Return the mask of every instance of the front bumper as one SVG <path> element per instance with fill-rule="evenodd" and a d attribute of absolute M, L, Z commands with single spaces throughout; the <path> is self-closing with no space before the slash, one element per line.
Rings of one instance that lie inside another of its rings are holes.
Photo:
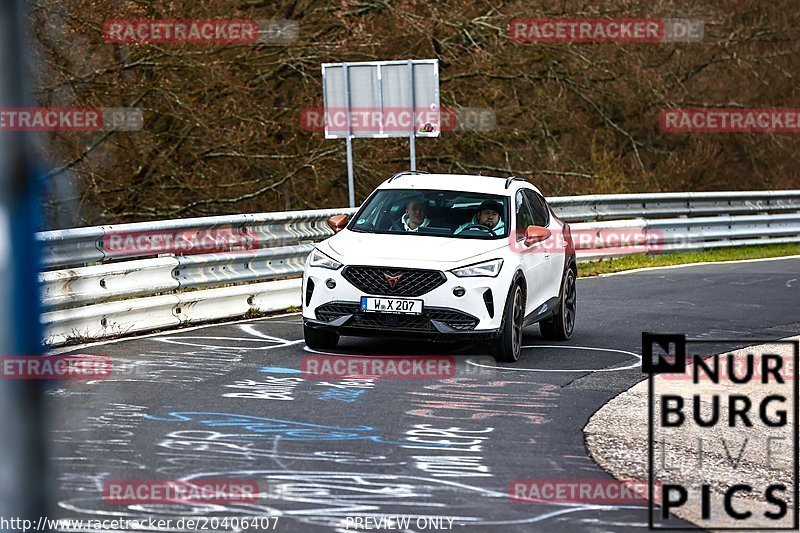
<path fill-rule="evenodd" d="M 503 272 L 496 278 L 482 277 L 460 278 L 447 271 L 443 271 L 443 282 L 438 286 L 418 296 L 382 295 L 356 288 L 342 273 L 342 268 L 336 271 L 319 267 L 308 267 L 304 273 L 302 315 L 307 326 L 322 329 L 334 329 L 345 335 L 368 336 L 389 336 L 402 337 L 413 336 L 429 338 L 479 339 L 496 337 L 500 329 L 505 302 L 512 272 Z M 397 315 L 378 313 L 362 313 L 359 308 L 362 296 L 376 296 L 421 299 L 423 303 L 423 315 Z M 455 296 L 454 291 L 458 287 L 463 289 L 463 296 Z"/>
<path fill-rule="evenodd" d="M 460 330 L 452 327 L 443 321 L 420 316 L 414 319 L 409 319 L 409 315 L 398 315 L 374 313 L 357 313 L 340 315 L 331 321 L 303 318 L 304 326 L 315 329 L 334 331 L 341 335 L 350 336 L 390 338 L 399 339 L 412 339 L 438 342 L 461 341 L 487 341 L 495 338 L 500 334 L 500 330 Z M 421 329 L 414 329 L 418 324 Z"/>

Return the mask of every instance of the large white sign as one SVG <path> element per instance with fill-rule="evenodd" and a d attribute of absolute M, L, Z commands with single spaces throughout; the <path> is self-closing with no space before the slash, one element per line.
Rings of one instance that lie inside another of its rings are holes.
<path fill-rule="evenodd" d="M 438 59 L 347 63 L 328 63 L 322 65 L 325 127 L 325 137 L 330 139 L 355 137 L 368 138 L 407 137 L 439 137 L 442 123 L 439 96 Z"/>

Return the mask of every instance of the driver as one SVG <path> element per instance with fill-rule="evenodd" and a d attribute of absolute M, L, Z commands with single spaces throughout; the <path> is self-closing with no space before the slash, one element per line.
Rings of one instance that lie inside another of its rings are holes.
<path fill-rule="evenodd" d="M 428 206 L 426 200 L 421 197 L 415 197 L 408 201 L 405 213 L 401 219 L 404 230 L 408 232 L 416 232 L 421 228 L 426 227 L 430 222 L 427 216 Z"/>
<path fill-rule="evenodd" d="M 474 215 L 470 221 L 463 224 L 456 229 L 454 234 L 458 234 L 463 231 L 468 227 L 472 225 L 479 224 L 488 227 L 497 235 L 504 233 L 504 223 L 502 219 L 503 206 L 499 202 L 492 200 L 485 200 L 480 204 L 478 212 Z"/>

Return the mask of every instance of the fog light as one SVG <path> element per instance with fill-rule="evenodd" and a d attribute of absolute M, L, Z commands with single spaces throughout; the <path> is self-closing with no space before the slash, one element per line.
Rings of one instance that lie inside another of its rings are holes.
<path fill-rule="evenodd" d="M 462 287 L 458 286 L 453 289 L 453 295 L 457 297 L 461 297 L 465 295 L 465 289 Z"/>
<path fill-rule="evenodd" d="M 325 283 L 327 288 L 332 289 L 334 289 L 336 286 L 336 282 L 332 278 L 328 278 Z"/>

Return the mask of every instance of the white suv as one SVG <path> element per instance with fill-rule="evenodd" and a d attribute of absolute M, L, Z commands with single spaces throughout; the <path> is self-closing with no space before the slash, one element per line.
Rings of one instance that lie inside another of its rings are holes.
<path fill-rule="evenodd" d="M 341 335 L 447 340 L 483 341 L 498 360 L 511 362 L 519 360 L 523 327 L 537 322 L 545 339 L 569 340 L 575 324 L 577 264 L 568 225 L 556 217 L 537 188 L 519 178 L 401 172 L 384 182 L 369 197 L 350 221 L 342 214 L 327 221 L 337 234 L 317 244 L 307 261 L 303 279 L 303 314 L 305 342 L 310 349 L 334 349 Z"/>

